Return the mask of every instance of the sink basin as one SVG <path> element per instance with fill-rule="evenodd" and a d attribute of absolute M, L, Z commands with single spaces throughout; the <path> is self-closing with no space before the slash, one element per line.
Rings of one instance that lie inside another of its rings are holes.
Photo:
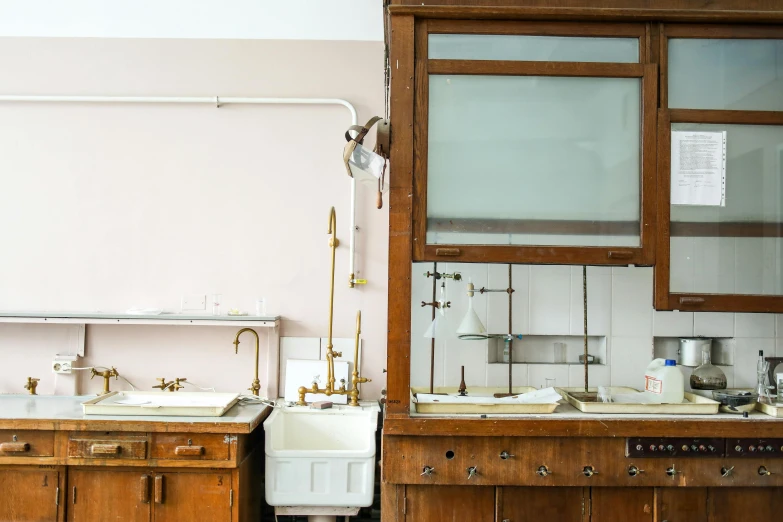
<path fill-rule="evenodd" d="M 376 445 L 375 436 L 380 408 L 376 401 L 369 401 L 357 407 L 337 405 L 330 409 L 316 410 L 303 406 L 277 407 L 264 423 L 265 435 L 266 479 L 265 493 L 267 503 L 272 506 L 341 506 L 362 507 L 371 506 L 373 499 Z"/>

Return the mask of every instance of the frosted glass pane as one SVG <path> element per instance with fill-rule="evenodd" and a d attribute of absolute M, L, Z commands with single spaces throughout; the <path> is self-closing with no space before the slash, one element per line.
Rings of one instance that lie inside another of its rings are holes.
<path fill-rule="evenodd" d="M 608 62 L 637 63 L 639 59 L 639 40 L 635 38 L 606 38 L 503 35 L 430 34 L 428 42 L 429 59 L 495 60 L 522 61 Z"/>
<path fill-rule="evenodd" d="M 727 131 L 726 207 L 671 205 L 671 269 L 670 288 L 672 292 L 698 293 L 782 295 L 783 291 L 783 222 L 783 126 L 681 124 L 672 124 L 672 130 Z"/>
<path fill-rule="evenodd" d="M 640 80 L 636 78 L 594 78 L 462 76 L 430 75 L 429 110 L 427 196 L 428 244 L 475 244 L 639 246 L 640 212 Z"/>
<path fill-rule="evenodd" d="M 668 89 L 669 108 L 783 111 L 783 40 L 678 39 L 670 39 L 668 43 L 669 50 L 668 61 L 669 81 Z"/>

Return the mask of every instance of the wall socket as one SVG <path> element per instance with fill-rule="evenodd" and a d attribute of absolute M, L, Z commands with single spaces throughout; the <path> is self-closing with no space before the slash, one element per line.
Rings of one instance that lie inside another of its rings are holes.
<path fill-rule="evenodd" d="M 77 359 L 77 355 L 61 355 L 57 354 L 52 362 L 52 372 L 58 374 L 69 374 L 72 372 L 73 364 Z"/>
<path fill-rule="evenodd" d="M 204 311 L 206 308 L 206 295 L 189 295 L 181 297 L 181 311 Z"/>

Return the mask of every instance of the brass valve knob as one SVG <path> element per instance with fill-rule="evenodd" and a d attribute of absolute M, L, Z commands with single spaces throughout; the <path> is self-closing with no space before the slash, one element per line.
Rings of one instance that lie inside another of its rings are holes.
<path fill-rule="evenodd" d="M 551 473 L 547 466 L 543 465 L 537 469 L 536 474 L 537 474 L 542 477 L 546 477 L 547 476 Z"/>
<path fill-rule="evenodd" d="M 731 468 L 722 467 L 720 471 L 721 471 L 721 476 L 725 478 L 731 476 L 733 472 L 734 468 L 734 466 L 730 467 Z"/>
<path fill-rule="evenodd" d="M 640 474 L 644 472 L 644 471 L 633 465 L 630 465 L 628 469 L 628 475 L 632 477 L 638 476 Z"/>
<path fill-rule="evenodd" d="M 674 465 L 672 465 L 672 466 L 666 469 L 666 474 L 671 477 L 673 477 L 677 474 L 682 472 L 677 470 L 676 470 Z"/>
<path fill-rule="evenodd" d="M 478 473 L 477 466 L 472 466 L 467 468 L 468 478 L 469 479 L 473 478 L 474 476 L 478 475 Z"/>
<path fill-rule="evenodd" d="M 516 456 L 511 454 L 510 454 L 506 451 L 502 451 L 499 455 L 499 456 L 502 460 L 506 460 L 510 458 Z"/>
<path fill-rule="evenodd" d="M 421 476 L 430 476 L 434 473 L 435 469 L 434 467 L 428 466 L 424 466 L 423 469 L 423 473 L 422 471 Z"/>
<path fill-rule="evenodd" d="M 591 477 L 596 474 L 598 474 L 598 472 L 594 470 L 595 469 L 591 466 L 585 466 L 583 469 L 582 474 L 587 477 Z"/>
<path fill-rule="evenodd" d="M 765 466 L 760 466 L 758 469 L 758 474 L 761 476 L 768 476 L 772 474 Z"/>

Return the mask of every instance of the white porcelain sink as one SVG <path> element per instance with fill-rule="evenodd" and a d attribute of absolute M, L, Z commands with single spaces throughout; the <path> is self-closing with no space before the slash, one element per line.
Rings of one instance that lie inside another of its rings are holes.
<path fill-rule="evenodd" d="M 370 506 L 373 500 L 376 444 L 375 435 L 380 408 L 376 401 L 369 401 L 358 407 L 338 406 L 325 410 L 316 410 L 303 406 L 277 407 L 264 423 L 265 434 L 266 482 L 265 490 L 267 503 L 272 506 L 340 506 L 363 507 Z"/>

